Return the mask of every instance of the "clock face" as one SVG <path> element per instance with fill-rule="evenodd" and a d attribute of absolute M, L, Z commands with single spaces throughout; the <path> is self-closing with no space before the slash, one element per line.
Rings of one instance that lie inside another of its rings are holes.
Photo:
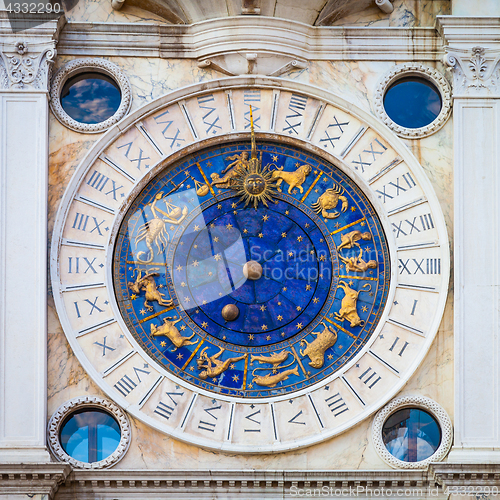
<path fill-rule="evenodd" d="M 374 209 L 359 187 L 343 172 L 316 156 L 293 147 L 284 147 L 278 143 L 259 143 L 257 153 L 263 169 L 267 168 L 267 177 L 244 168 L 250 156 L 250 143 L 240 142 L 206 149 L 182 159 L 150 181 L 132 204 L 122 222 L 115 247 L 113 275 L 118 305 L 127 327 L 143 350 L 167 370 L 191 384 L 216 393 L 249 398 L 262 398 L 290 393 L 313 385 L 330 376 L 356 356 L 375 331 L 387 300 L 390 280 L 389 252 L 383 229 Z M 254 267 L 254 274 L 247 272 L 249 265 Z"/>
<path fill-rule="evenodd" d="M 424 172 L 405 146 L 373 118 L 336 96 L 302 84 L 261 77 L 250 87 L 249 80 L 236 78 L 193 87 L 165 97 L 132 114 L 102 137 L 77 170 L 63 199 L 54 230 L 51 260 L 52 283 L 57 311 L 71 347 L 91 378 L 120 406 L 149 425 L 180 440 L 213 449 L 247 453 L 282 451 L 307 446 L 339 434 L 374 413 L 401 389 L 423 359 L 437 331 L 446 300 L 449 269 L 448 241 L 442 213 Z M 250 104 L 253 112 L 255 140 L 251 140 Z"/>

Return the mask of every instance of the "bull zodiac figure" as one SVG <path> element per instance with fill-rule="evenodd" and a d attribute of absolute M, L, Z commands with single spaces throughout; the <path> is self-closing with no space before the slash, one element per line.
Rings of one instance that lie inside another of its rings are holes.
<path fill-rule="evenodd" d="M 162 253 L 168 242 L 169 237 L 166 228 L 166 224 L 171 224 L 180 225 L 188 214 L 188 210 L 186 206 L 182 209 L 164 201 L 167 208 L 166 212 L 157 207 L 156 203 L 163 198 L 163 191 L 156 195 L 154 200 L 151 205 L 151 210 L 155 219 L 148 221 L 139 227 L 135 239 L 135 244 L 136 248 L 139 243 L 144 240 L 150 257 L 144 261 L 142 257 L 146 252 L 142 251 L 138 252 L 137 259 L 140 263 L 145 264 L 153 262 L 154 256 L 154 251 L 151 244 L 155 243 L 158 253 Z M 165 217 L 161 218 L 158 213 Z"/>
<path fill-rule="evenodd" d="M 132 290 L 133 293 L 138 295 L 143 289 L 145 292 L 145 296 L 144 305 L 145 309 L 151 312 L 155 309 L 148 302 L 157 301 L 160 306 L 170 307 L 173 303 L 173 300 L 166 300 L 163 298 L 165 294 L 159 292 L 154 278 L 160 275 L 156 272 L 148 272 L 142 277 L 142 270 L 135 268 L 132 275 L 134 275 L 136 270 L 138 273 L 135 283 L 128 283 L 128 287 Z M 155 268 L 150 271 L 156 271 L 159 269 Z"/>
<path fill-rule="evenodd" d="M 197 333 L 193 333 L 190 337 L 183 337 L 180 333 L 175 324 L 182 320 L 182 317 L 175 321 L 170 321 L 174 318 L 168 317 L 164 319 L 164 324 L 158 327 L 152 323 L 151 326 L 150 339 L 159 336 L 164 336 L 168 338 L 173 344 L 175 348 L 171 352 L 175 352 L 177 349 L 186 345 L 192 345 L 197 344 L 200 340 L 194 341 L 190 341 Z"/>
<path fill-rule="evenodd" d="M 198 370 L 202 370 L 198 376 L 203 380 L 209 377 L 211 378 L 215 378 L 228 369 L 230 365 L 248 357 L 248 353 L 238 357 L 227 358 L 223 361 L 219 360 L 220 355 L 224 353 L 225 349 L 221 347 L 219 352 L 214 355 L 209 357 L 206 352 L 209 347 L 205 347 L 202 351 L 197 361 Z"/>
<path fill-rule="evenodd" d="M 300 193 L 303 193 L 303 189 L 302 184 L 305 182 L 306 178 L 310 173 L 312 169 L 310 165 L 302 165 L 297 168 L 294 172 L 283 171 L 283 166 L 278 168 L 272 171 L 272 180 L 277 179 L 276 185 L 279 191 L 281 192 L 280 186 L 283 181 L 289 185 L 288 194 L 291 194 L 295 187 L 299 188 Z"/>
<path fill-rule="evenodd" d="M 333 219 L 339 217 L 340 213 L 344 213 L 348 207 L 348 199 L 343 195 L 344 191 L 344 188 L 334 183 L 333 182 L 333 187 L 328 189 L 320 196 L 316 202 L 311 205 L 314 211 L 319 214 L 324 218 L 329 219 Z M 341 212 L 336 211 L 332 212 L 328 212 L 328 210 L 335 209 L 340 200 L 342 204 Z"/>
<path fill-rule="evenodd" d="M 365 322 L 361 320 L 357 312 L 357 301 L 359 294 L 363 291 L 367 292 L 371 291 L 371 284 L 365 284 L 361 289 L 357 291 L 350 288 L 347 283 L 343 281 L 339 281 L 339 285 L 344 291 L 345 295 L 341 302 L 341 308 L 339 312 L 334 313 L 337 320 L 342 321 L 346 320 L 350 321 L 350 327 L 352 328 L 358 326 L 363 327 Z"/>
<path fill-rule="evenodd" d="M 322 324 L 325 329 L 321 332 L 312 332 L 313 335 L 316 335 L 316 339 L 309 343 L 304 338 L 300 343 L 307 346 L 305 349 L 300 351 L 301 356 L 308 356 L 310 359 L 309 365 L 314 368 L 321 368 L 324 364 L 324 357 L 325 351 L 336 343 L 337 339 L 337 333 L 332 328 L 327 326 L 323 321 Z"/>

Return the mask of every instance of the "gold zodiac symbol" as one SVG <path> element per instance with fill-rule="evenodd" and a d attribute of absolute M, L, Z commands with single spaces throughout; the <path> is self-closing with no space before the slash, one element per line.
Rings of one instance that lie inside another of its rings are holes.
<path fill-rule="evenodd" d="M 367 241 L 372 239 L 371 233 L 367 232 L 363 233 L 357 229 L 353 231 L 345 234 L 341 234 L 341 243 L 337 249 L 339 251 L 344 248 L 350 249 L 356 246 L 360 248 L 358 241 L 363 240 Z"/>
<path fill-rule="evenodd" d="M 197 364 L 198 370 L 203 370 L 199 375 L 200 378 L 204 380 L 209 377 L 211 378 L 215 378 L 228 369 L 230 365 L 248 357 L 248 353 L 241 356 L 229 358 L 223 361 L 218 359 L 221 354 L 225 352 L 225 348 L 220 348 L 220 351 L 214 355 L 209 357 L 206 352 L 209 347 L 205 347 L 202 351 L 197 360 Z"/>
<path fill-rule="evenodd" d="M 337 333 L 332 328 L 327 326 L 323 321 L 322 324 L 325 329 L 321 332 L 312 332 L 313 335 L 316 335 L 316 339 L 309 343 L 304 339 L 301 341 L 301 345 L 306 345 L 305 349 L 299 351 L 302 356 L 308 356 L 310 359 L 309 365 L 315 368 L 321 368 L 324 363 L 324 355 L 325 351 L 336 343 L 337 339 Z"/>
<path fill-rule="evenodd" d="M 221 179 L 218 173 L 212 173 L 211 176 L 213 186 L 218 186 L 222 188 L 226 188 L 235 189 L 237 180 L 241 174 L 241 170 L 248 169 L 250 165 L 248 152 L 242 152 L 240 155 L 236 154 L 227 158 L 229 160 L 235 160 L 227 166 L 221 173 L 223 176 Z"/>
<path fill-rule="evenodd" d="M 173 304 L 173 300 L 166 300 L 163 298 L 164 294 L 158 291 L 154 277 L 159 276 L 159 273 L 155 272 L 147 272 L 143 277 L 141 269 L 136 268 L 133 272 L 132 277 L 138 271 L 137 277 L 135 283 L 128 283 L 128 286 L 134 294 L 140 294 L 141 290 L 145 290 L 145 298 L 144 305 L 145 309 L 151 312 L 154 310 L 153 306 L 147 302 L 157 301 L 159 305 L 168 307 Z M 157 271 L 158 267 L 150 270 L 153 271 Z"/>
<path fill-rule="evenodd" d="M 280 382 L 288 379 L 291 374 L 299 376 L 298 369 L 298 364 L 292 369 L 286 370 L 275 375 L 267 374 L 264 376 L 255 376 L 254 372 L 260 368 L 253 370 L 252 375 L 254 377 L 252 382 L 258 385 L 263 386 L 270 387 L 274 387 Z"/>
<path fill-rule="evenodd" d="M 196 192 L 196 193 L 199 197 L 203 197 L 207 195 L 209 193 L 209 189 L 208 185 L 201 182 L 194 178 L 195 177 L 190 176 L 190 178 L 194 181 Z"/>
<path fill-rule="evenodd" d="M 327 219 L 333 219 L 339 217 L 340 213 L 339 211 L 329 212 L 327 210 L 335 209 L 339 201 L 342 201 L 341 213 L 344 213 L 348 207 L 348 201 L 346 197 L 341 195 L 345 192 L 344 188 L 333 183 L 333 187 L 328 189 L 320 196 L 316 202 L 311 205 L 313 209 L 317 214 L 321 213 L 321 216 Z"/>
<path fill-rule="evenodd" d="M 285 350 L 280 353 L 274 353 L 269 356 L 251 355 L 251 362 L 256 361 L 260 363 L 265 363 L 272 364 L 276 368 L 277 366 L 285 361 L 290 353 L 290 352 Z"/>
<path fill-rule="evenodd" d="M 276 184 L 278 191 L 282 192 L 280 186 L 283 181 L 289 185 L 288 194 L 291 194 L 294 188 L 297 187 L 300 191 L 300 193 L 303 193 L 303 189 L 302 184 L 305 182 L 306 178 L 310 173 L 312 169 L 310 165 L 302 165 L 297 168 L 296 171 L 292 172 L 283 171 L 283 166 L 278 168 L 272 172 L 272 179 L 278 179 Z"/>
<path fill-rule="evenodd" d="M 154 251 L 151 244 L 155 243 L 158 253 L 162 253 L 168 242 L 169 237 L 165 227 L 168 223 L 177 225 L 181 223 L 189 213 L 186 205 L 182 210 L 178 207 L 166 201 L 165 202 L 167 213 L 156 206 L 156 203 L 163 198 L 163 193 L 161 192 L 156 195 L 151 207 L 154 218 L 139 227 L 135 240 L 136 249 L 139 243 L 144 240 L 149 252 L 149 260 L 144 260 L 140 257 L 147 253 L 141 250 L 137 255 L 137 259 L 140 263 L 145 264 L 153 262 L 154 256 Z M 157 212 L 166 217 L 161 219 Z"/>
<path fill-rule="evenodd" d="M 175 321 L 169 321 L 173 318 L 168 317 L 164 319 L 164 324 L 158 327 L 151 323 L 151 329 L 150 338 L 160 336 L 164 336 L 168 338 L 173 344 L 175 348 L 171 351 L 174 352 L 179 348 L 185 345 L 190 345 L 197 344 L 199 340 L 193 342 L 189 340 L 197 334 L 193 333 L 190 337 L 184 337 L 180 334 L 178 329 L 174 325 L 180 321 L 181 321 L 181 318 Z"/>
<path fill-rule="evenodd" d="M 376 269 L 378 265 L 377 261 L 373 260 L 369 260 L 368 262 L 364 261 L 362 257 L 363 255 L 363 251 L 360 247 L 360 252 L 358 256 L 348 257 L 346 258 L 339 254 L 338 256 L 340 260 L 344 263 L 346 268 L 346 272 L 352 271 L 355 272 L 365 272 L 369 269 Z"/>
<path fill-rule="evenodd" d="M 339 285 L 344 291 L 345 295 L 341 302 L 341 308 L 339 312 L 334 313 L 337 320 L 342 321 L 346 320 L 350 321 L 350 328 L 358 326 L 363 327 L 365 322 L 360 319 L 356 309 L 358 296 L 363 291 L 367 292 L 371 291 L 371 284 L 366 284 L 358 291 L 352 290 L 345 281 L 340 281 Z"/>

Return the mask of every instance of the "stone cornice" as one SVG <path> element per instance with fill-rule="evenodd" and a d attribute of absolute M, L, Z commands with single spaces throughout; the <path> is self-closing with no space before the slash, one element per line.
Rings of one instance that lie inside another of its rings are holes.
<path fill-rule="evenodd" d="M 66 480 L 71 471 L 71 467 L 67 464 L 46 463 L 42 464 L 0 464 L 0 495 L 48 495 L 49 499 L 53 498 L 60 485 Z"/>
<path fill-rule="evenodd" d="M 481 494 L 481 488 L 494 487 L 500 489 L 500 464 L 472 464 L 450 463 L 444 463 L 434 463 L 430 465 L 428 470 L 429 478 L 433 480 L 437 483 L 446 491 L 446 488 L 475 487 L 474 494 Z"/>
<path fill-rule="evenodd" d="M 445 44 L 457 49 L 466 50 L 470 50 L 472 46 L 480 45 L 489 49 L 500 49 L 500 17 L 468 17 L 446 16 L 437 16 L 436 26 L 438 31 L 445 41 Z"/>
<path fill-rule="evenodd" d="M 227 54 L 242 53 L 275 54 L 305 60 L 439 60 L 443 53 L 441 39 L 433 28 L 323 27 L 313 27 L 297 22 L 258 16 L 216 19 L 189 25 L 83 23 L 68 23 L 62 32 L 58 48 L 59 53 L 67 55 L 124 56 L 207 59 Z"/>

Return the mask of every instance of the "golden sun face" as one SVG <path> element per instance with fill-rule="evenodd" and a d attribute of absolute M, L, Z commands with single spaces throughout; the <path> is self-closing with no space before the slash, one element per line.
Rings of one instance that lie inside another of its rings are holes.
<path fill-rule="evenodd" d="M 274 195 L 277 194 L 276 189 L 276 181 L 272 179 L 272 175 L 267 165 L 263 170 L 259 161 L 251 162 L 250 168 L 244 168 L 240 169 L 239 174 L 235 180 L 235 188 L 242 201 L 245 203 L 245 207 L 251 204 L 256 208 L 261 201 L 268 208 L 268 201 L 272 200 Z"/>

